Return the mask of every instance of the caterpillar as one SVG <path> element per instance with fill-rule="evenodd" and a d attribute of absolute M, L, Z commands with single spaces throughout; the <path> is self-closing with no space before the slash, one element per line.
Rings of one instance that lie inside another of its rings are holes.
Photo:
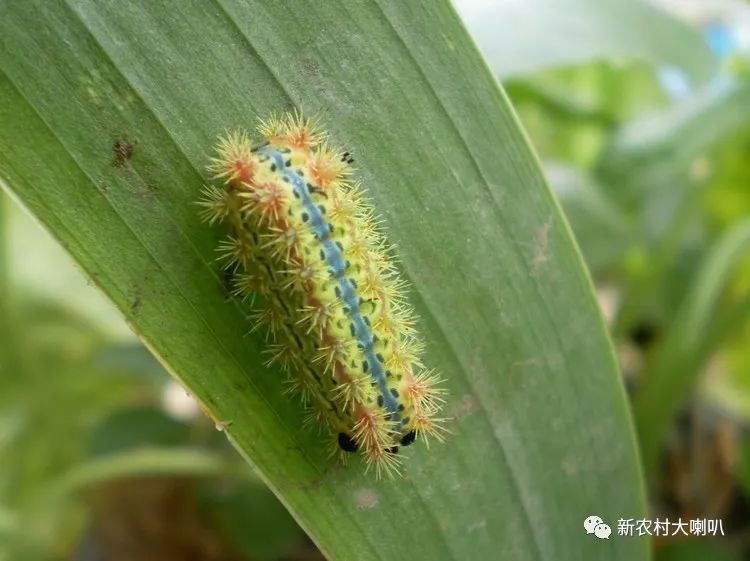
<path fill-rule="evenodd" d="M 424 347 L 415 330 L 415 317 L 405 298 L 406 283 L 401 279 L 375 213 L 360 184 L 353 179 L 352 154 L 332 146 L 314 121 L 297 112 L 262 120 L 256 130 L 260 139 L 255 143 L 245 131 L 235 131 L 220 138 L 208 169 L 221 185 L 207 185 L 199 202 L 205 222 L 227 222 L 229 234 L 219 245 L 219 258 L 233 275 L 231 294 L 242 299 L 262 299 L 262 306 L 252 312 L 253 330 L 264 327 L 267 333 L 267 367 L 277 362 L 290 375 L 289 386 L 309 409 L 308 419 L 330 429 L 333 452 L 361 452 L 368 472 L 373 467 L 376 473 L 400 474 L 397 451 L 418 439 L 443 439 L 444 419 L 437 417 L 446 397 L 439 374 L 423 366 L 420 356 Z"/>

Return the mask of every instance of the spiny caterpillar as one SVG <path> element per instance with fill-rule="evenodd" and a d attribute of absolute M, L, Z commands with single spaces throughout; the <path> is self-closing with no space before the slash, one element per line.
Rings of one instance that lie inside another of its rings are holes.
<path fill-rule="evenodd" d="M 351 154 L 329 146 L 326 135 L 299 114 L 271 118 L 261 122 L 257 130 L 262 140 L 254 145 L 246 132 L 234 132 L 220 139 L 210 169 L 224 186 L 206 186 L 201 204 L 203 217 L 210 223 L 226 221 L 231 229 L 228 238 L 220 244 L 221 259 L 233 274 L 232 294 L 241 297 L 261 295 L 265 308 L 254 313 L 255 329 L 265 326 L 272 341 L 268 348 L 269 365 L 278 361 L 291 376 L 290 389 L 300 394 L 304 405 L 313 405 L 309 418 L 330 428 L 341 451 L 362 453 L 368 470 L 373 466 L 379 478 L 381 472 L 398 473 L 397 448 L 431 436 L 442 439 L 442 419 L 436 418 L 444 399 L 438 375 L 424 368 L 419 358 L 423 347 L 415 335 L 414 317 L 404 297 L 405 284 L 393 264 L 392 251 L 378 229 L 378 220 L 358 184 L 352 180 Z"/>

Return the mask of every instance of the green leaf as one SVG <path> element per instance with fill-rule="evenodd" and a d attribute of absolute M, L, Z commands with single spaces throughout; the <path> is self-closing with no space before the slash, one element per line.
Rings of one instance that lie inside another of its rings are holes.
<path fill-rule="evenodd" d="M 164 447 L 175 446 L 189 441 L 190 427 L 168 416 L 159 410 L 148 406 L 139 406 L 119 410 L 114 412 L 100 422 L 92 431 L 89 447 L 89 454 L 96 457 L 115 453 L 122 450 L 144 448 L 155 446 Z"/>
<path fill-rule="evenodd" d="M 615 336 L 625 335 L 644 312 L 648 315 L 661 311 L 674 311 L 669 299 L 678 293 L 679 278 L 668 277 L 682 251 L 691 251 L 691 231 L 700 231 L 704 226 L 706 200 L 718 193 L 714 185 L 706 186 L 706 181 L 721 168 L 712 152 L 732 144 L 727 139 L 741 132 L 750 98 L 750 86 L 739 82 L 717 84 L 697 92 L 691 97 L 667 109 L 627 122 L 613 137 L 598 166 L 597 177 L 600 183 L 610 187 L 609 194 L 634 215 L 647 257 L 642 265 L 631 271 L 630 288 L 625 296 L 615 328 Z M 738 203 L 734 210 L 742 208 Z"/>
<path fill-rule="evenodd" d="M 0 176 L 110 297 L 163 364 L 201 402 L 320 547 L 331 559 L 487 559 L 502 556 L 517 560 L 645 559 L 646 544 L 638 540 L 593 540 L 581 529 L 583 519 L 595 513 L 609 520 L 643 515 L 645 501 L 622 387 L 582 260 L 509 104 L 447 2 L 415 3 L 365 1 L 312 3 L 219 1 L 182 3 L 179 10 L 150 2 L 33 1 L 1 4 L 0 33 Z M 283 392 L 282 373 L 262 367 L 262 338 L 247 335 L 246 309 L 225 298 L 214 258 L 218 233 L 199 223 L 195 206 L 215 136 L 228 128 L 253 125 L 255 117 L 296 107 L 321 117 L 335 139 L 354 153 L 361 178 L 387 222 L 390 240 L 397 244 L 428 349 L 425 361 L 447 377 L 450 436 L 446 443 L 408 449 L 406 478 L 376 481 L 356 459 L 343 468 L 328 460 L 322 436 L 301 423 L 305 412 Z M 112 147 L 132 145 L 130 158 L 117 157 Z"/>
<path fill-rule="evenodd" d="M 467 25 L 496 73 L 503 78 L 528 74 L 550 67 L 569 65 L 592 60 L 645 61 L 661 66 L 674 66 L 681 69 L 697 83 L 705 82 L 715 71 L 716 63 L 706 43 L 698 31 L 641 0 L 533 0 L 494 2 L 479 2 L 472 0 L 458 0 L 457 5 Z"/>
<path fill-rule="evenodd" d="M 726 314 L 718 314 L 720 301 L 730 277 L 741 257 L 750 250 L 750 220 L 744 220 L 729 230 L 717 241 L 703 261 L 691 284 L 687 295 L 677 311 L 671 324 L 665 331 L 666 335 L 643 375 L 643 383 L 633 399 L 633 409 L 640 440 L 643 460 L 647 475 L 651 475 L 657 464 L 659 451 L 666 433 L 679 407 L 690 391 L 706 360 L 722 340 L 744 321 L 750 308 L 750 302 L 738 303 Z"/>
<path fill-rule="evenodd" d="M 154 448 L 137 449 L 103 455 L 87 461 L 41 488 L 37 500 L 39 505 L 44 505 L 48 508 L 51 503 L 61 500 L 72 494 L 99 483 L 129 477 L 137 477 L 163 475 L 203 476 L 230 475 L 237 475 L 236 466 L 218 454 L 187 448 Z"/>
<path fill-rule="evenodd" d="M 625 124 L 612 139 L 599 164 L 599 172 L 605 184 L 613 185 L 612 191 L 622 198 L 639 199 L 659 189 L 673 191 L 675 198 L 684 198 L 683 191 L 674 189 L 675 182 L 691 175 L 699 181 L 704 179 L 705 171 L 690 168 L 699 157 L 707 155 L 722 139 L 745 124 L 747 107 L 750 102 L 750 84 L 740 83 L 723 83 L 702 89 L 689 98 L 665 110 L 635 119 Z"/>

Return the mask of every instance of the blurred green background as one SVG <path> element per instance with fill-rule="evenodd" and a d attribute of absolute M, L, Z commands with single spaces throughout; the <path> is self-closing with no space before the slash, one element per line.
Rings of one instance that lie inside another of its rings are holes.
<path fill-rule="evenodd" d="M 651 518 L 721 519 L 725 536 L 657 538 L 652 541 L 656 560 L 736 560 L 750 558 L 750 446 L 747 428 L 750 417 L 750 5 L 740 1 L 701 2 L 661 0 L 655 4 L 609 0 L 535 0 L 523 3 L 464 0 L 456 5 L 512 101 L 567 216 L 596 285 L 601 307 L 609 326 L 630 398 L 649 490 Z M 150 356 L 110 304 L 86 280 L 59 246 L 10 197 L 0 196 L 0 561 L 24 559 L 290 560 L 323 558 L 265 486 L 246 472 L 244 464 L 189 397 Z"/>

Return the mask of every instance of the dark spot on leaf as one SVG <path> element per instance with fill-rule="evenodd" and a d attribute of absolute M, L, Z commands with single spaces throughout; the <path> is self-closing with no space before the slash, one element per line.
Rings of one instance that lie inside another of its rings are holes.
<path fill-rule="evenodd" d="M 133 316 L 138 314 L 142 306 L 142 299 L 140 294 L 136 294 L 133 299 L 130 305 L 130 311 Z"/>
<path fill-rule="evenodd" d="M 127 161 L 133 156 L 134 146 L 126 140 L 122 138 L 117 138 L 114 142 L 112 146 L 113 158 L 112 162 L 114 166 L 120 168 L 124 166 Z"/>

